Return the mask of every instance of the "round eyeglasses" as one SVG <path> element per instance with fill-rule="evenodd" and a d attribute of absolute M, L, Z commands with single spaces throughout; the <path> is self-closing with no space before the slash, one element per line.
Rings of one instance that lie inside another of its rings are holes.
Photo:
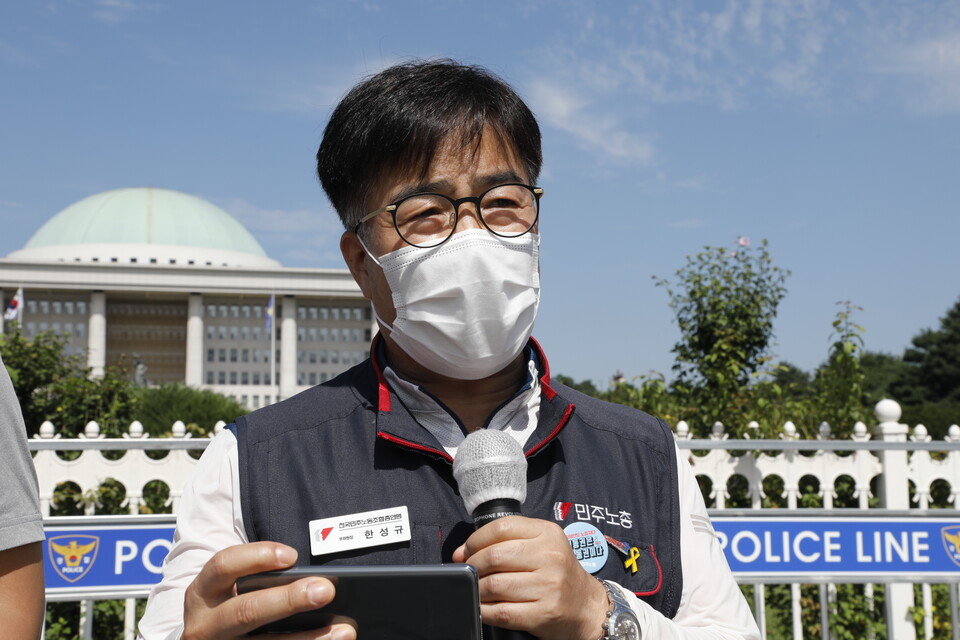
<path fill-rule="evenodd" d="M 399 236 L 408 244 L 423 248 L 435 247 L 443 243 L 453 235 L 458 221 L 460 205 L 472 202 L 477 208 L 479 218 L 484 227 L 493 234 L 503 237 L 517 237 L 529 232 L 537 223 L 539 212 L 539 202 L 544 192 L 541 188 L 519 183 L 495 185 L 478 196 L 454 199 L 440 193 L 417 193 L 385 206 L 361 218 L 353 231 L 358 231 L 361 224 L 384 212 L 390 213 Z"/>

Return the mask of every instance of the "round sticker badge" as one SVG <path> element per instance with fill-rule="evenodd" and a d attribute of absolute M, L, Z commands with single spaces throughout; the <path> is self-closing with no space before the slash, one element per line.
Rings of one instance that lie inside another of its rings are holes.
<path fill-rule="evenodd" d="M 606 563 L 609 553 L 607 542 L 603 535 L 595 525 L 589 522 L 575 522 L 567 525 L 563 530 L 574 553 L 581 565 L 587 572 L 594 574 L 600 571 Z"/>

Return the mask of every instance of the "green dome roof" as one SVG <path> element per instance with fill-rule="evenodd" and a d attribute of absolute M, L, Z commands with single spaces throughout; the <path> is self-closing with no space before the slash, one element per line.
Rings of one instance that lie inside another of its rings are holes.
<path fill-rule="evenodd" d="M 262 256 L 267 255 L 254 237 L 238 222 L 222 209 L 201 198 L 172 190 L 148 187 L 119 189 L 92 195 L 71 205 L 53 217 L 36 232 L 24 248 L 32 248 L 59 245 L 92 244 L 155 244 L 189 246 L 230 250 Z"/>
<path fill-rule="evenodd" d="M 67 260 L 123 262 L 139 262 L 155 264 L 189 264 L 225 266 L 280 266 L 277 262 L 269 258 L 259 243 L 244 227 L 225 211 L 201 198 L 172 190 L 147 187 L 119 189 L 92 195 L 71 205 L 54 216 L 36 232 L 23 249 L 13 253 L 8 257 L 32 260 Z"/>

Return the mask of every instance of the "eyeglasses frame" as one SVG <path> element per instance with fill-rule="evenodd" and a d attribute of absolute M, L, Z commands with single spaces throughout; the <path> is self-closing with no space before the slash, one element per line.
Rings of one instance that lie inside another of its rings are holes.
<path fill-rule="evenodd" d="M 465 203 L 474 203 L 477 209 L 477 216 L 484 228 L 491 233 L 500 237 L 519 237 L 528 233 L 535 227 L 539 219 L 540 201 L 544 194 L 544 189 L 523 183 L 504 183 L 495 185 L 484 191 L 478 196 L 473 196 L 455 199 L 444 194 L 432 192 L 422 192 L 411 194 L 395 202 L 386 205 L 362 217 L 355 226 L 354 232 L 359 234 L 359 229 L 362 224 L 385 212 L 389 212 L 393 220 L 393 225 L 399 237 L 406 243 L 412 246 L 423 248 L 433 248 L 446 242 L 454 235 L 459 219 L 459 207 Z M 411 243 L 400 231 L 396 216 L 398 208 L 403 202 L 409 199 L 428 195 L 441 197 L 451 203 L 454 207 L 453 223 L 447 236 L 435 244 L 427 245 Z M 487 225 L 480 210 L 481 199 L 496 188 L 515 186 L 526 188 L 534 195 L 536 207 L 536 213 L 530 228 L 522 233 L 515 235 L 507 235 L 496 232 Z"/>

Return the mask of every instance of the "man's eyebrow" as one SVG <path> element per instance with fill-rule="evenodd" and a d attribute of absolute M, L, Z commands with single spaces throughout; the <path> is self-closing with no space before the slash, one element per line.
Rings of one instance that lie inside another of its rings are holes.
<path fill-rule="evenodd" d="M 448 193 L 453 190 L 453 183 L 447 179 L 433 182 L 410 185 L 393 194 L 387 201 L 393 203 L 413 195 L 421 193 Z M 474 187 L 478 190 L 476 196 L 481 191 L 487 188 L 506 183 L 523 183 L 524 181 L 516 172 L 510 170 L 502 172 L 480 176 L 474 181 Z"/>

